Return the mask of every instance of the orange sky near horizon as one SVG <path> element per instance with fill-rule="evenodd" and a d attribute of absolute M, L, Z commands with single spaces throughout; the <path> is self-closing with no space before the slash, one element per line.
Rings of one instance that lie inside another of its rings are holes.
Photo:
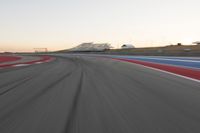
<path fill-rule="evenodd" d="M 153 0 L 149 1 L 145 0 L 95 0 L 36 0 L 32 1 L 24 0 L 1 0 L 0 3 L 0 51 L 25 52 L 25 51 L 34 52 L 33 48 L 47 48 L 51 51 L 72 48 L 84 42 L 105 43 L 110 43 L 114 48 L 118 48 L 124 44 L 132 44 L 138 47 L 162 46 L 179 43 L 179 42 L 187 45 L 200 40 L 200 16 L 199 18 L 200 10 L 199 6 L 200 4 L 200 0 Z"/>

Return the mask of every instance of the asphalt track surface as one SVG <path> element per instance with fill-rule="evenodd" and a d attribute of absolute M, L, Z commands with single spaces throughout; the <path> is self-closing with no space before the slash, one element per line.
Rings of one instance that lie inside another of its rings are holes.
<path fill-rule="evenodd" d="M 138 65 L 104 58 L 73 55 L 69 55 L 64 57 L 57 57 L 54 61 L 46 63 L 24 67 L 11 68 L 0 70 L 0 133 L 200 133 L 200 83 L 151 69 Z"/>

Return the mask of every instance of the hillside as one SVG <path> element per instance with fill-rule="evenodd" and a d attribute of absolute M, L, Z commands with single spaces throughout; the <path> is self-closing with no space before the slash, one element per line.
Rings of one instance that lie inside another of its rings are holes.
<path fill-rule="evenodd" d="M 113 49 L 106 52 L 106 53 L 113 54 L 123 54 L 140 55 L 166 55 L 171 56 L 169 55 L 182 56 L 200 56 L 200 45 L 185 45 L 179 46 L 175 45 L 171 45 L 169 46 L 161 47 L 157 47 L 141 48 L 125 49 Z"/>
<path fill-rule="evenodd" d="M 200 56 L 200 45 L 184 45 L 180 46 L 176 45 L 168 45 L 170 46 L 159 47 L 155 47 L 141 48 L 123 49 L 112 49 L 104 51 L 99 52 L 91 51 L 86 51 L 88 52 L 83 51 L 79 51 L 77 52 L 91 53 L 106 54 L 110 54 L 127 55 L 141 55 L 158 56 Z M 65 50 L 60 51 L 58 52 L 66 53 L 70 52 L 70 53 L 75 51 Z"/>

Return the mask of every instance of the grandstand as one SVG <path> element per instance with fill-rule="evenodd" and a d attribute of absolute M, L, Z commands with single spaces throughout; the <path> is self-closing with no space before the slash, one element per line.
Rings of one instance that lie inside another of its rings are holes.
<path fill-rule="evenodd" d="M 34 48 L 35 53 L 44 53 L 48 52 L 48 49 L 46 48 Z"/>
<path fill-rule="evenodd" d="M 193 42 L 193 44 L 200 45 L 200 41 L 195 41 L 197 42 Z"/>
<path fill-rule="evenodd" d="M 111 45 L 107 43 L 102 43 L 96 44 L 92 42 L 88 42 L 90 43 L 83 43 L 71 49 L 69 49 L 69 51 L 76 52 L 76 51 L 79 52 L 87 52 L 98 51 L 102 51 L 109 50 L 111 47 Z"/>

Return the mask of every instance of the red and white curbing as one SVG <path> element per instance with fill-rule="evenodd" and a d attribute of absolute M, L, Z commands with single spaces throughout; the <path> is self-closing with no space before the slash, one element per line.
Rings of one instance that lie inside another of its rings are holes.
<path fill-rule="evenodd" d="M 141 65 L 147 68 L 153 69 L 159 71 L 174 75 L 184 78 L 192 80 L 198 82 L 200 82 L 200 71 L 198 70 L 186 68 L 178 67 L 176 66 L 166 65 L 155 63 L 143 61 L 136 60 L 124 59 L 113 58 L 114 60 L 118 60 L 127 62 L 137 64 L 137 65 Z"/>
<path fill-rule="evenodd" d="M 54 60 L 54 58 L 49 56 L 40 56 L 40 58 L 41 59 L 27 62 L 16 63 L 12 64 L 6 64 L 0 65 L 0 69 L 6 68 L 17 67 L 29 66 L 30 65 L 39 64 L 49 62 L 53 60 Z"/>
<path fill-rule="evenodd" d="M 15 61 L 20 60 L 23 58 L 18 56 L 4 55 L 0 55 L 0 63 L 12 62 Z"/>

